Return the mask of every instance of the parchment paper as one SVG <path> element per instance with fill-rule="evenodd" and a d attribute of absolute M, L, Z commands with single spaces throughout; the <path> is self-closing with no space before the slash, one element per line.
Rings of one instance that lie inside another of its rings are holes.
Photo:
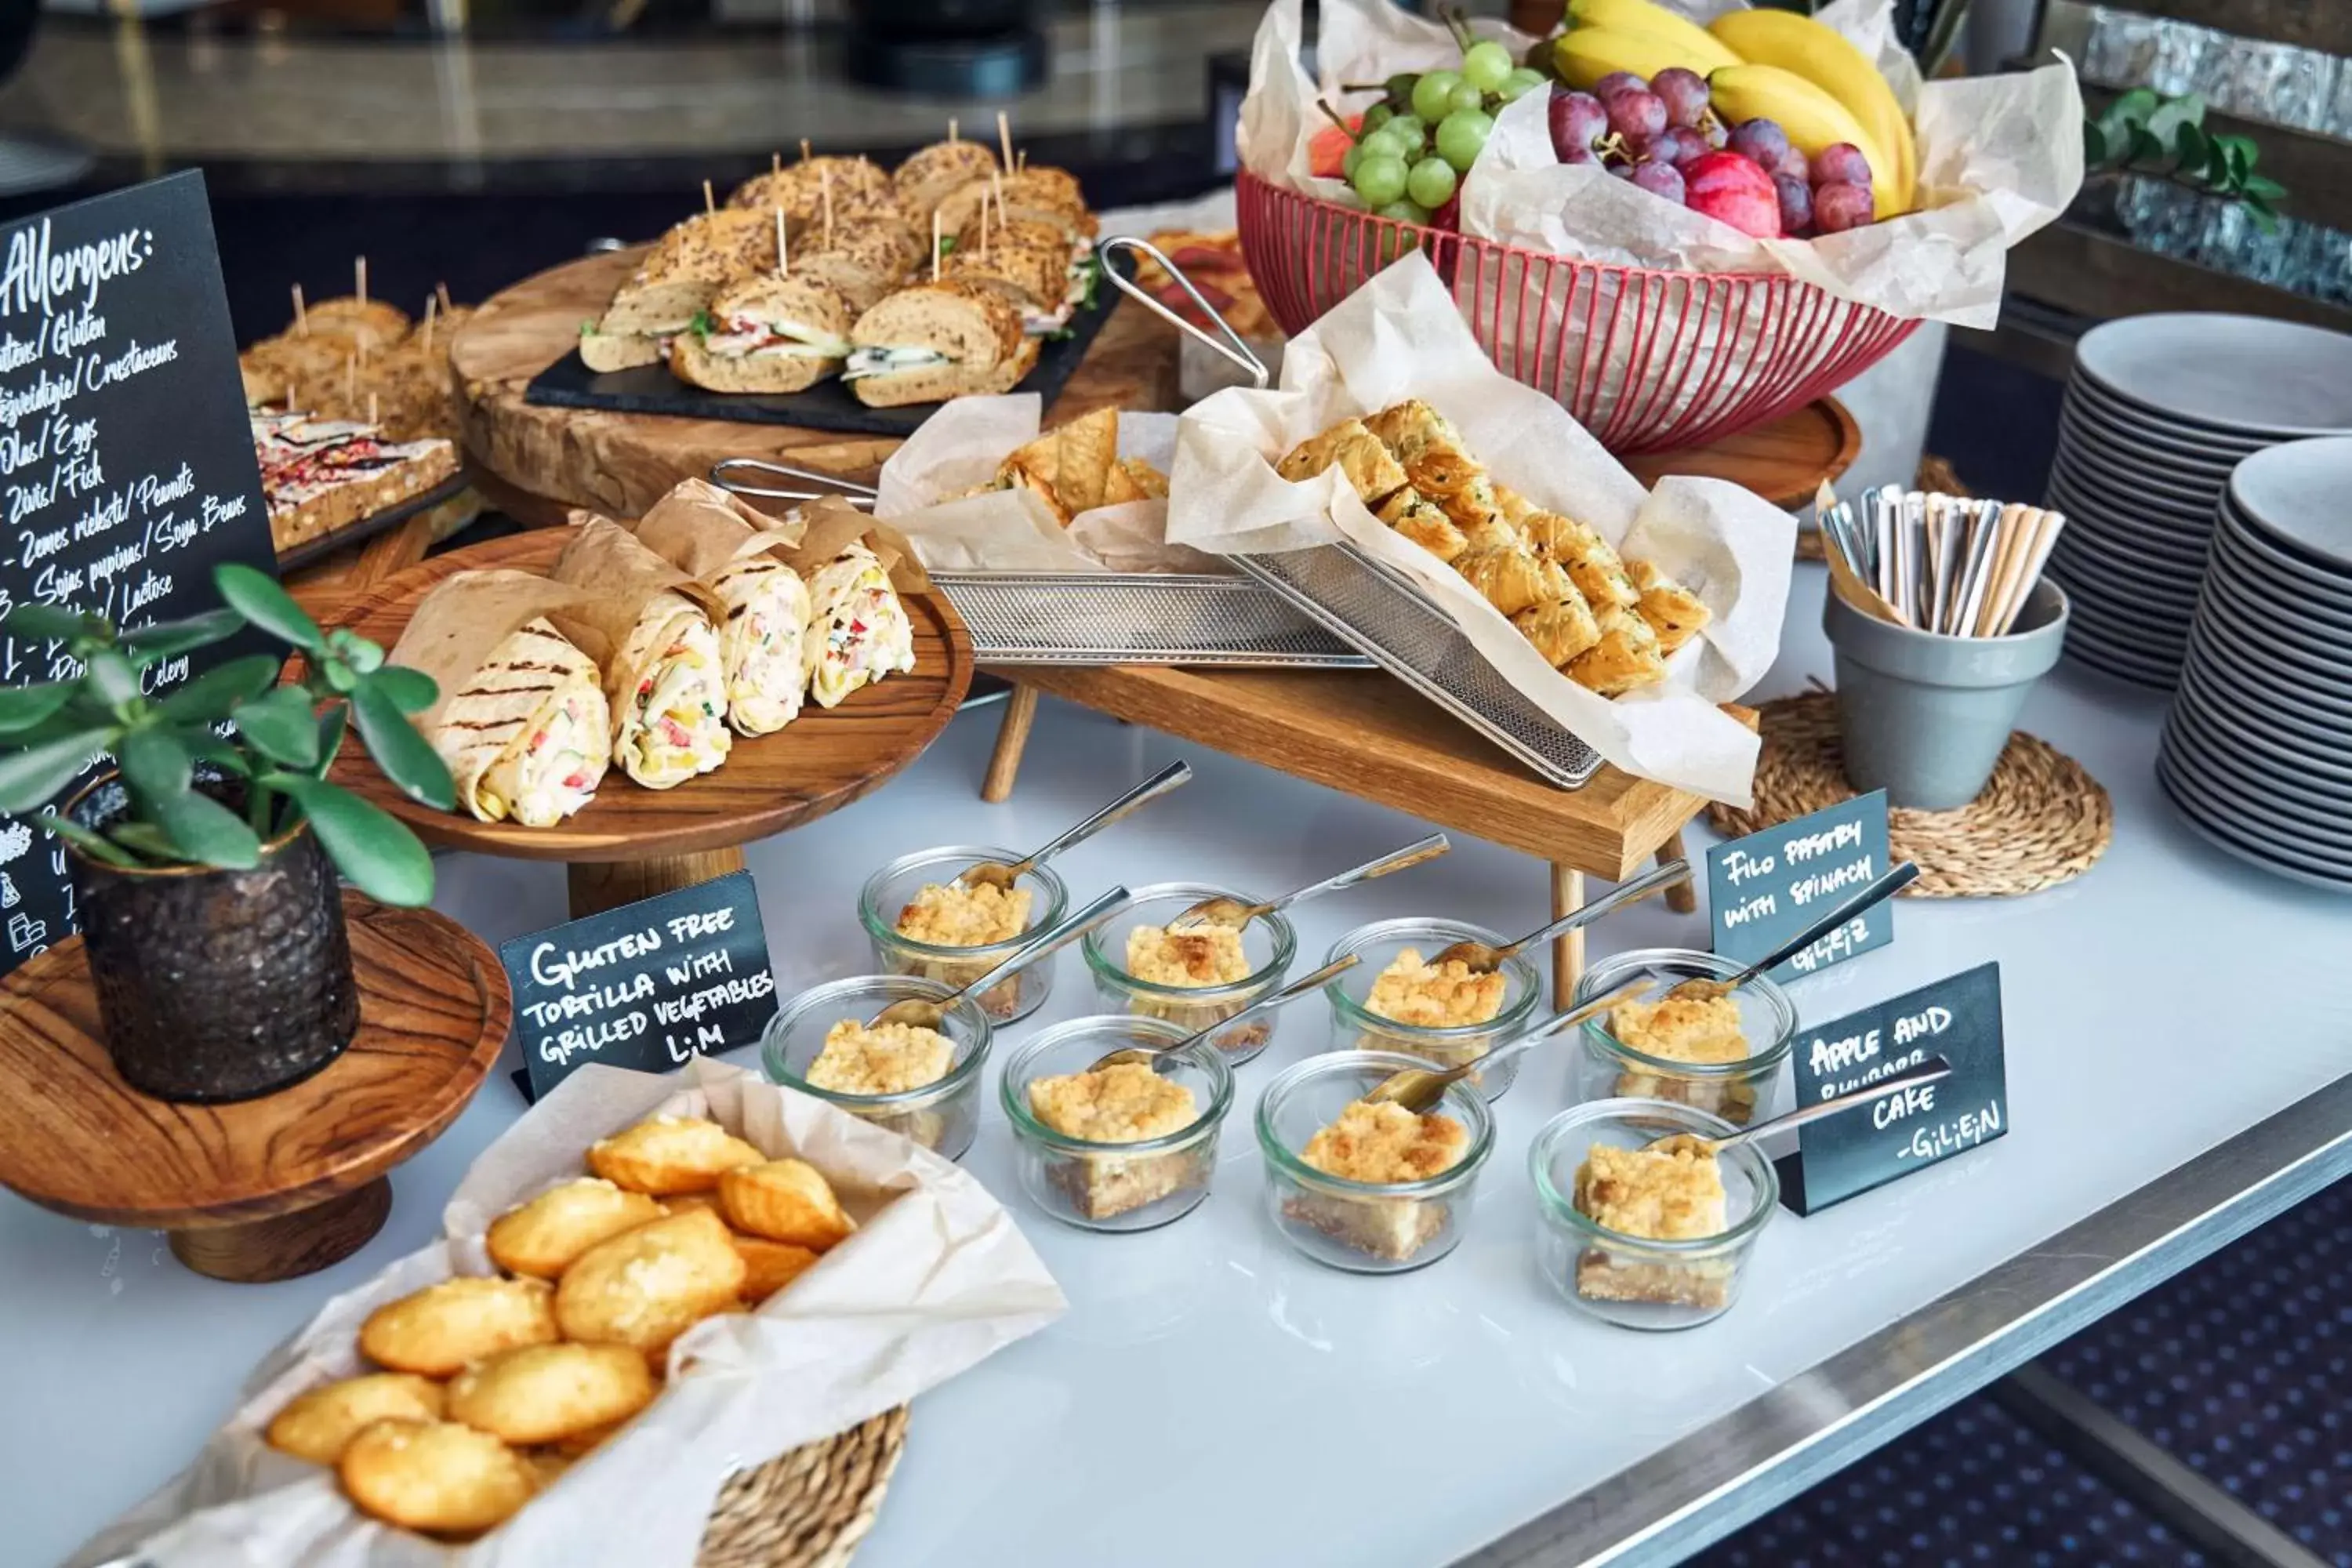
<path fill-rule="evenodd" d="M 799 518 L 775 519 L 756 510 L 742 499 L 704 479 L 690 478 L 672 488 L 630 528 L 635 537 L 656 553 L 697 579 L 709 579 L 743 557 L 766 552 L 781 552 L 801 542 L 806 524 Z"/>
<path fill-rule="evenodd" d="M 459 573 L 436 587 L 421 602 L 388 657 L 388 662 L 417 668 L 436 680 L 439 691 L 434 703 L 415 718 L 418 727 L 429 735 L 448 704 L 510 635 L 533 619 L 582 602 L 583 592 L 524 571 L 499 569 Z"/>
<path fill-rule="evenodd" d="M 657 594 L 672 590 L 704 611 L 715 626 L 725 625 L 726 607 L 709 587 L 656 553 L 618 523 L 596 514 L 576 510 L 570 517 L 575 531 L 548 572 L 551 580 L 581 590 L 582 598 L 551 613 L 550 617 L 562 632 L 604 668 L 608 694 L 624 675 L 614 667 L 647 603 Z"/>
<path fill-rule="evenodd" d="M 182 1474 L 81 1549 L 71 1562 L 87 1568 L 132 1552 L 155 1568 L 237 1568 L 299 1563 L 306 1568 L 543 1568 L 547 1563 L 691 1563 L 719 1489 L 730 1472 L 851 1427 L 943 1382 L 1066 1310 L 1062 1293 L 1003 1207 L 963 1170 L 908 1141 L 740 1068 L 698 1058 L 683 1075 L 653 1075 L 593 1065 L 572 1074 L 479 1157 L 446 1208 L 444 1240 L 394 1262 L 368 1284 L 337 1298 L 256 1370 L 238 1408 Z M 366 1519 L 347 1504 L 329 1472 L 266 1447 L 259 1434 L 286 1401 L 316 1384 L 363 1371 L 354 1344 L 358 1325 L 374 1307 L 452 1276 L 493 1273 L 481 1237 L 490 1219 L 550 1186 L 582 1174 L 586 1144 L 655 1113 L 709 1114 L 772 1156 L 797 1154 L 826 1173 L 861 1228 L 754 1312 L 707 1319 L 672 1345 L 668 1383 L 655 1404 L 496 1531 L 469 1545 L 446 1547 Z"/>
<path fill-rule="evenodd" d="M 1649 492 L 1553 400 L 1500 374 L 1477 345 L 1429 262 L 1416 251 L 1385 270 L 1290 342 L 1278 390 L 1227 389 L 1195 405 L 1181 420 L 1168 532 L 1172 541 L 1215 553 L 1243 554 L 1299 550 L 1346 540 L 1406 574 L 1468 636 L 1500 675 L 1571 732 L 1622 770 L 1736 805 L 1748 802 L 1759 739 L 1715 706 L 1748 690 L 1776 658 L 1790 576 L 1794 519 L 1741 487 L 1716 479 L 1669 477 Z M 1423 398 L 1452 420 L 1496 479 L 1545 508 L 1589 522 L 1629 558 L 1651 561 L 1697 595 L 1714 614 L 1708 626 L 1669 661 L 1669 681 L 1612 701 L 1583 689 L 1547 665 L 1507 620 L 1444 563 L 1378 522 L 1336 468 L 1297 484 L 1281 479 L 1272 465 L 1294 446 L 1343 418 L 1370 413 L 1411 395 Z"/>
<path fill-rule="evenodd" d="M 1221 573 L 1224 567 L 1193 551 L 1171 547 L 1166 542 L 1167 500 L 1150 499 L 1078 512 L 1066 531 L 1041 500 L 1022 489 L 964 497 L 963 492 L 991 480 L 1005 456 L 1037 437 L 1042 428 L 1042 402 L 1035 393 L 954 398 L 928 420 L 883 464 L 876 515 L 891 519 L 931 570 L 1060 573 Z M 1171 470 L 1176 441 L 1176 416 L 1121 412 L 1117 455 L 1141 458 L 1165 473 Z"/>

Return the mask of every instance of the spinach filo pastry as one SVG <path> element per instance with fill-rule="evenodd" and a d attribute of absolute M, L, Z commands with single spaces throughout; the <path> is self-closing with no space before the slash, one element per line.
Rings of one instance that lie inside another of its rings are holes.
<path fill-rule="evenodd" d="M 711 591 L 649 549 L 609 519 L 575 513 L 577 531 L 548 574 L 553 581 L 584 590 L 589 597 L 549 617 L 576 643 L 604 647 L 604 688 L 611 710 L 610 759 L 632 779 L 648 788 L 667 789 L 722 764 L 732 742 L 726 724 L 727 697 L 717 625 L 724 610 Z"/>
<path fill-rule="evenodd" d="M 528 573 L 502 570 L 462 573 L 436 587 L 420 605 L 392 654 L 394 661 L 427 672 L 440 688 L 436 702 L 418 716 L 419 728 L 451 770 L 459 805 L 478 820 L 551 827 L 589 803 L 604 773 L 609 757 L 609 710 L 597 664 L 555 627 L 547 615 L 579 597 L 573 591 Z"/>
<path fill-rule="evenodd" d="M 779 731 L 799 714 L 809 679 L 803 650 L 811 617 L 810 592 L 799 574 L 771 552 L 798 539 L 798 530 L 784 528 L 715 485 L 692 478 L 678 484 L 640 519 L 633 530 L 640 542 L 708 586 L 724 607 L 719 637 L 730 726 L 741 735 L 756 736 Z"/>

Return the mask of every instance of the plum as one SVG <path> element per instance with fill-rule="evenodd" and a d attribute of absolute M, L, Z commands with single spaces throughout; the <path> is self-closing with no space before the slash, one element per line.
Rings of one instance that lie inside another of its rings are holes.
<path fill-rule="evenodd" d="M 1778 237 L 1782 234 L 1780 195 L 1771 176 L 1750 159 L 1732 151 L 1711 152 L 1684 165 L 1680 171 L 1685 185 L 1686 205 L 1755 237 Z"/>

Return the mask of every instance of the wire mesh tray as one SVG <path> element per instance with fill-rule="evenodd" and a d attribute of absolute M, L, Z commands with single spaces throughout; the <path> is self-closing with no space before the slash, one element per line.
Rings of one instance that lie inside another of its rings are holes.
<path fill-rule="evenodd" d="M 1130 664 L 1369 669 L 1375 662 L 1256 583 L 1238 577 L 1186 574 L 999 573 L 940 571 L 930 574 L 967 624 L 976 659 L 985 664 L 1089 665 Z"/>
<path fill-rule="evenodd" d="M 1297 552 L 1228 558 L 1232 563 L 1555 785 L 1573 790 L 1597 773 L 1602 759 L 1513 687 L 1487 663 L 1466 637 L 1408 583 L 1352 546 L 1340 544 Z"/>

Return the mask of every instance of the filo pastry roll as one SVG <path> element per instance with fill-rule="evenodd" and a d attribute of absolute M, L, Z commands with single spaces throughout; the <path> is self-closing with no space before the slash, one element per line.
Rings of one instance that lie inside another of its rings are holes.
<path fill-rule="evenodd" d="M 648 788 L 666 789 L 721 765 L 730 751 L 725 684 L 715 617 L 724 612 L 709 589 L 663 559 L 610 519 L 575 513 L 578 530 L 548 574 L 552 580 L 584 590 L 589 596 L 550 616 L 554 624 L 579 645 L 604 648 L 604 689 L 611 710 L 610 759 L 632 779 Z"/>
<path fill-rule="evenodd" d="M 552 826 L 588 803 L 605 772 L 609 752 L 609 710 L 599 668 L 547 617 L 581 598 L 577 591 L 521 571 L 462 572 L 436 587 L 420 604 L 393 652 L 392 660 L 429 673 L 440 687 L 437 700 L 417 717 L 420 729 L 453 773 L 458 802 L 483 822 L 509 820 L 532 828 Z"/>
<path fill-rule="evenodd" d="M 667 493 L 634 525 L 638 541 L 709 587 L 724 607 L 719 638 L 731 727 L 747 737 L 774 732 L 798 715 L 809 679 L 803 649 L 812 614 L 809 590 L 802 577 L 772 551 L 789 548 L 800 533 L 760 514 L 730 492 L 698 479 L 688 479 Z"/>

